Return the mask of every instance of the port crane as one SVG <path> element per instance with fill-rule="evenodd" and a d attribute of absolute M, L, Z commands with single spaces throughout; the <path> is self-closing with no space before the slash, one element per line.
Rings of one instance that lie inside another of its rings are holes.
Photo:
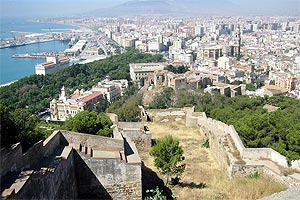
<path fill-rule="evenodd" d="M 13 38 L 12 45 L 15 45 L 17 40 L 15 35 L 13 31 L 11 31 L 11 34 Z"/>
<path fill-rule="evenodd" d="M 51 34 L 53 39 L 55 38 L 54 34 L 51 29 L 52 28 L 48 28 L 50 33 Z"/>

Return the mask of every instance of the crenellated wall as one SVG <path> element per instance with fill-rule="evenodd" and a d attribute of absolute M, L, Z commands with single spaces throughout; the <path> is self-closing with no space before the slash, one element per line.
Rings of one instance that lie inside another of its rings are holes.
<path fill-rule="evenodd" d="M 97 199 L 142 199 L 142 188 L 141 161 L 137 150 L 134 144 L 128 136 L 118 132 L 115 133 L 118 138 L 111 138 L 99 136 L 66 131 L 56 131 L 43 142 L 41 141 L 30 148 L 27 152 L 23 153 L 20 144 L 15 145 L 11 150 L 1 149 L 1 198 L 4 199 L 78 199 L 86 198 Z"/>
<path fill-rule="evenodd" d="M 56 131 L 55 130 L 44 142 L 40 141 L 35 144 L 29 149 L 25 152 L 23 154 L 22 148 L 20 143 L 13 145 L 11 149 L 7 150 L 8 149 L 1 149 L 0 153 L 1 165 L 0 171 L 1 179 L 6 177 L 5 176 L 9 173 L 15 171 L 21 171 L 24 169 L 28 169 L 32 167 L 38 163 L 44 156 L 48 156 L 52 154 L 55 149 L 59 146 L 62 141 L 61 140 L 60 133 Z"/>
<path fill-rule="evenodd" d="M 73 152 L 71 147 L 65 147 L 62 151 L 59 156 L 59 160 L 55 159 L 49 159 L 48 162 L 42 163 L 42 167 L 37 170 L 30 170 L 22 171 L 19 177 L 20 177 L 9 189 L 5 190 L 2 194 L 2 199 L 26 199 L 29 197 L 32 199 L 73 199 L 77 198 L 77 187 L 74 167 Z"/>

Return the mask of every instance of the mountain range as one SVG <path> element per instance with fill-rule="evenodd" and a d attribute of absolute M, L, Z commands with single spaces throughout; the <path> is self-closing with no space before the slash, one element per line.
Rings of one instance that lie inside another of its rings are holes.
<path fill-rule="evenodd" d="M 107 8 L 101 8 L 91 11 L 86 15 L 99 16 L 133 16 L 140 15 L 144 16 L 151 15 L 185 16 L 202 16 L 225 15 L 299 15 L 300 11 L 300 5 L 299 0 L 250 0 L 252 1 L 244 0 L 216 0 L 212 1 L 202 0 L 132 0 Z"/>

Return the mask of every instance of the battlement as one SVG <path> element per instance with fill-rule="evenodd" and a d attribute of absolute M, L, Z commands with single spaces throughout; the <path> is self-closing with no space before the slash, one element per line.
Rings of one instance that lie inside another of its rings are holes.
<path fill-rule="evenodd" d="M 89 196 L 92 198 L 109 199 L 141 199 L 142 192 L 141 187 L 141 161 L 135 145 L 127 135 L 119 132 L 116 126 L 114 132 L 116 138 L 111 138 L 67 131 L 54 131 L 44 142 L 40 141 L 30 148 L 27 152 L 22 152 L 21 144 L 17 144 L 9 150 L 1 149 L 1 191 L 3 199 L 26 199 L 30 198 L 43 199 L 61 199 L 68 198 L 74 199 Z"/>

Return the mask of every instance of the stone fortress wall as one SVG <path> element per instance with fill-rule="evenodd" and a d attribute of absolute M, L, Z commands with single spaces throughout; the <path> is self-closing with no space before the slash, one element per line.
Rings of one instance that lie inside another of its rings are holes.
<path fill-rule="evenodd" d="M 192 108 L 185 108 L 186 116 L 186 126 L 198 126 L 200 133 L 206 136 L 209 140 L 209 144 L 212 151 L 222 167 L 227 170 L 229 177 L 233 178 L 236 177 L 252 175 L 256 173 L 264 173 L 268 174 L 289 187 L 300 187 L 300 174 L 298 173 L 300 169 L 299 165 L 300 161 L 292 161 L 291 166 L 289 167 L 285 156 L 270 148 L 245 148 L 238 134 L 233 126 L 207 117 L 205 113 L 198 112 L 194 112 L 194 107 Z"/>
<path fill-rule="evenodd" d="M 0 152 L 1 160 L 1 166 L 0 170 L 1 180 L 1 195 L 2 199 L 27 199 L 28 197 L 38 199 L 80 199 L 84 198 L 103 199 L 142 199 L 142 186 L 141 161 L 135 144 L 127 134 L 130 134 L 130 124 L 126 124 L 126 132 L 118 127 L 116 114 L 111 116 L 115 118 L 114 125 L 113 138 L 110 138 L 67 131 L 54 131 L 44 142 L 40 141 L 24 153 L 22 151 L 21 144 L 16 144 L 9 151 L 2 148 Z M 136 137 L 144 138 L 145 132 L 137 132 L 137 125 L 133 124 L 132 131 Z"/>

